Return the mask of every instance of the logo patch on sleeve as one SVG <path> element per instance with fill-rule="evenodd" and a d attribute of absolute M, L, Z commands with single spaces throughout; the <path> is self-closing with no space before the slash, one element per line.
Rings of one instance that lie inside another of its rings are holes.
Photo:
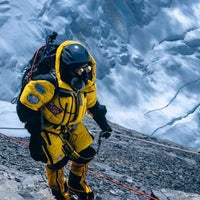
<path fill-rule="evenodd" d="M 33 104 L 37 104 L 39 101 L 39 99 L 36 95 L 32 94 L 28 94 L 27 99 L 29 103 Z"/>
<path fill-rule="evenodd" d="M 63 111 L 61 109 L 56 106 L 56 105 L 52 103 L 48 103 L 46 106 L 49 111 L 55 115 L 57 115 L 61 113 Z"/>
<path fill-rule="evenodd" d="M 45 88 L 41 85 L 40 84 L 36 84 L 35 87 L 36 91 L 41 94 L 45 94 L 46 92 Z"/>

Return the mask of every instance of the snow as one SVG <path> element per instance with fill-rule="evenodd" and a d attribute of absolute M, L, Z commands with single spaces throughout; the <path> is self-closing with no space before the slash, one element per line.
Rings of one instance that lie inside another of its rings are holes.
<path fill-rule="evenodd" d="M 20 122 L 16 114 L 16 108 L 15 104 L 11 104 L 10 102 L 2 101 L 0 101 L 0 132 L 11 136 L 22 137 L 29 136 L 29 133 L 24 129 L 24 125 Z"/>
<path fill-rule="evenodd" d="M 8 0 L 0 2 L 0 23 L 1 27 L 0 36 L 0 81 L 0 108 L 0 125 L 1 131 L 14 136 L 26 136 L 27 132 L 23 130 L 2 129 L 2 127 L 23 127 L 16 115 L 15 106 L 9 103 L 13 97 L 17 95 L 20 85 L 21 73 L 26 63 L 31 57 L 35 50 L 44 43 L 45 36 L 53 31 L 58 32 L 59 36 L 58 41 L 69 39 L 79 40 L 86 45 L 97 61 L 97 82 L 100 101 L 107 106 L 109 120 L 140 132 L 162 138 L 171 140 L 180 144 L 200 149 L 199 116 L 199 106 L 200 92 L 199 88 L 200 78 L 199 60 L 200 56 L 200 0 L 172 0 L 139 0 L 135 1 L 127 0 L 123 1 L 117 0 L 102 0 L 92 1 L 64 0 L 56 1 L 38 0 L 26 1 Z"/>

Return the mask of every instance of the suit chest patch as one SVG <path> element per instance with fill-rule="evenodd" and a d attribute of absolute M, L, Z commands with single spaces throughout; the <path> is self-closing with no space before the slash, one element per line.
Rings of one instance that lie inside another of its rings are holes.
<path fill-rule="evenodd" d="M 48 103 L 46 106 L 49 111 L 55 115 L 57 115 L 61 113 L 63 111 L 61 109 L 56 106 L 56 105 L 52 103 Z"/>

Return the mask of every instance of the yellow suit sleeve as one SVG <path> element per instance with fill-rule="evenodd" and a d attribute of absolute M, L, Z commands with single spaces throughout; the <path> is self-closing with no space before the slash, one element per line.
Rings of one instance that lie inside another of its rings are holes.
<path fill-rule="evenodd" d="M 87 108 L 89 108 L 93 107 L 96 103 L 97 99 L 97 95 L 96 86 L 94 83 L 89 89 L 90 89 L 87 93 L 86 91 L 87 104 Z"/>
<path fill-rule="evenodd" d="M 49 81 L 43 80 L 32 80 L 26 85 L 20 97 L 20 102 L 29 108 L 36 111 L 40 109 L 44 104 L 48 102 L 53 98 L 55 91 L 55 86 L 51 83 Z"/>

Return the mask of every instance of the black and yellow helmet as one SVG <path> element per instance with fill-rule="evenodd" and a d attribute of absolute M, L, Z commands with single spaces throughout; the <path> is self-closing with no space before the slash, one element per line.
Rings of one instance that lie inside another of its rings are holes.
<path fill-rule="evenodd" d="M 66 69 L 73 72 L 76 69 L 85 64 L 88 64 L 90 60 L 90 57 L 88 52 L 86 48 L 80 44 L 71 44 L 69 45 L 64 47 L 62 52 L 61 59 L 61 63 L 63 68 L 68 68 Z"/>
<path fill-rule="evenodd" d="M 83 80 L 83 76 L 81 77 L 79 77 L 77 73 L 76 74 L 77 69 L 81 68 L 83 66 L 88 66 L 90 62 L 90 57 L 89 53 L 86 48 L 82 45 L 78 43 L 74 43 L 64 47 L 61 54 L 60 71 L 61 78 L 63 81 L 72 85 L 72 80 L 74 77 L 82 78 Z"/>

